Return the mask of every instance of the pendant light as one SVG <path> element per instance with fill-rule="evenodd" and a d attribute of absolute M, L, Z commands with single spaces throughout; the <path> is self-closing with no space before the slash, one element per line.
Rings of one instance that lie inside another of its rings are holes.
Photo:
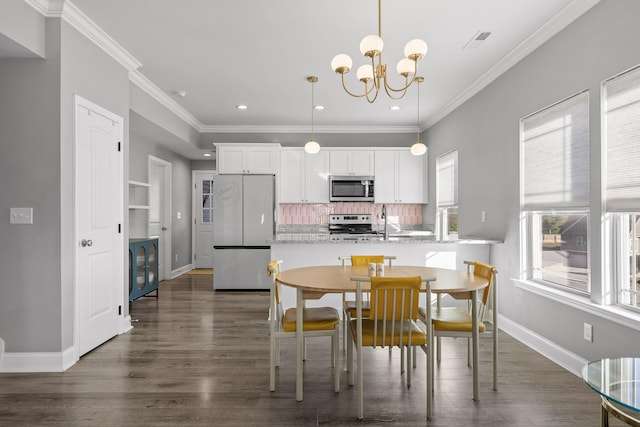
<path fill-rule="evenodd" d="M 424 81 L 424 77 L 414 77 L 417 84 L 418 93 L 417 94 L 417 121 L 416 119 L 417 137 L 416 142 L 412 145 L 410 150 L 411 154 L 418 156 L 419 155 L 423 155 L 426 153 L 427 149 L 426 145 L 420 141 L 420 129 L 419 125 L 420 113 L 420 84 Z"/>
<path fill-rule="evenodd" d="M 304 148 L 306 153 L 313 154 L 317 154 L 320 150 L 320 145 L 314 139 L 314 85 L 318 80 L 318 76 L 310 76 L 306 78 L 311 84 L 311 94 L 312 92 L 311 99 L 311 139 L 305 144 Z"/>

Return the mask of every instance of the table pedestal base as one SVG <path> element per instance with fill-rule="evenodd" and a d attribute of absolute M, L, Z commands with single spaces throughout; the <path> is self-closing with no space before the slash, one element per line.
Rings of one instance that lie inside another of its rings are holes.
<path fill-rule="evenodd" d="M 636 415 L 631 413 L 631 411 L 621 407 L 615 404 L 602 396 L 601 415 L 601 427 L 609 427 L 609 421 L 608 416 L 610 414 L 624 422 L 629 425 L 635 427 L 640 427 L 640 418 L 637 418 L 640 414 Z"/>

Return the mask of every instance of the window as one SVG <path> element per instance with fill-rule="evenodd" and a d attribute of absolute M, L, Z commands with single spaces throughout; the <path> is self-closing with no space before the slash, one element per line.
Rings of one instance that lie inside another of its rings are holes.
<path fill-rule="evenodd" d="M 521 192 L 523 217 L 526 221 L 523 239 L 527 255 L 525 265 L 528 279 L 585 293 L 589 290 L 589 163 L 588 92 L 583 92 L 522 119 L 521 124 Z"/>
<path fill-rule="evenodd" d="M 603 82 L 603 132 L 606 149 L 605 176 L 605 201 L 606 211 L 613 228 L 613 243 L 610 256 L 613 271 L 609 272 L 616 287 L 617 304 L 640 310 L 640 171 L 640 66 Z"/>
<path fill-rule="evenodd" d="M 437 192 L 436 190 L 437 208 L 437 235 L 442 239 L 452 238 L 457 237 L 458 233 L 458 152 L 456 150 L 440 156 L 436 160 L 436 170 L 437 168 L 436 180 Z"/>

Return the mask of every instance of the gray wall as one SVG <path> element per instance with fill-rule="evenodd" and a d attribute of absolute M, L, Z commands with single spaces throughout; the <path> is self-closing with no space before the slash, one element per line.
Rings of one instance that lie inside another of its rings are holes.
<path fill-rule="evenodd" d="M 2 191 L 0 199 L 0 235 L 3 243 L 0 248 L 0 336 L 5 342 L 6 352 L 61 351 L 61 306 L 60 160 L 61 153 L 60 130 L 60 25 L 57 21 L 47 27 L 47 60 L 33 59 L 0 60 L 0 180 Z M 33 225 L 9 225 L 9 207 L 33 207 Z"/>
<path fill-rule="evenodd" d="M 600 225 L 601 208 L 600 203 L 600 84 L 602 80 L 640 63 L 640 24 L 640 2 L 633 0 L 604 0 L 548 42 L 536 50 L 478 94 L 428 130 L 426 136 L 429 152 L 430 171 L 429 192 L 435 196 L 435 158 L 453 149 L 459 149 L 459 196 L 460 234 L 500 239 L 506 243 L 493 247 L 492 259 L 499 269 L 499 296 L 500 310 L 503 315 L 586 359 L 593 359 L 612 354 L 637 353 L 639 332 L 569 306 L 555 302 L 517 287 L 510 279 L 520 277 L 519 238 L 519 120 L 523 117 L 584 89 L 590 89 L 591 222 L 590 237 L 592 285 L 597 303 L 602 285 Z M 594 343 L 584 341 L 582 335 L 583 322 L 594 324 Z M 435 203 L 430 203 L 427 210 L 427 222 L 432 222 L 435 215 Z M 486 210 L 486 223 L 481 222 L 481 210 Z"/>
<path fill-rule="evenodd" d="M 172 245 L 171 268 L 175 270 L 191 263 L 192 258 L 191 243 L 192 194 L 191 187 L 192 180 L 191 173 L 191 161 L 169 150 L 160 144 L 144 135 L 132 133 L 129 151 L 130 157 L 130 178 L 137 181 L 148 182 L 148 157 L 152 155 L 172 164 L 172 210 L 171 229 Z M 181 212 L 181 219 L 177 219 L 177 212 Z M 176 262 L 176 253 L 179 257 Z"/>
<path fill-rule="evenodd" d="M 3 95 L 0 99 L 0 181 L 2 185 L 1 210 L 8 219 L 9 207 L 32 207 L 34 211 L 34 225 L 12 225 L 0 220 L 0 233 L 5 243 L 0 248 L 0 336 L 5 342 L 6 352 L 58 352 L 73 345 L 74 284 L 73 159 L 73 95 L 78 94 L 125 118 L 128 111 L 128 74 L 120 65 L 61 20 L 52 18 L 46 20 L 46 59 L 0 59 L 0 85 Z"/>

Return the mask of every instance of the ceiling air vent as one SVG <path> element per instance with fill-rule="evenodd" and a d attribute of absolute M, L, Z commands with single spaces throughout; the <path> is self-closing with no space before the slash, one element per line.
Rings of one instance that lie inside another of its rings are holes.
<path fill-rule="evenodd" d="M 483 41 L 485 41 L 491 34 L 491 32 L 487 31 L 478 31 L 473 37 L 473 38 L 466 43 L 463 47 L 463 49 L 473 49 L 479 47 Z"/>

